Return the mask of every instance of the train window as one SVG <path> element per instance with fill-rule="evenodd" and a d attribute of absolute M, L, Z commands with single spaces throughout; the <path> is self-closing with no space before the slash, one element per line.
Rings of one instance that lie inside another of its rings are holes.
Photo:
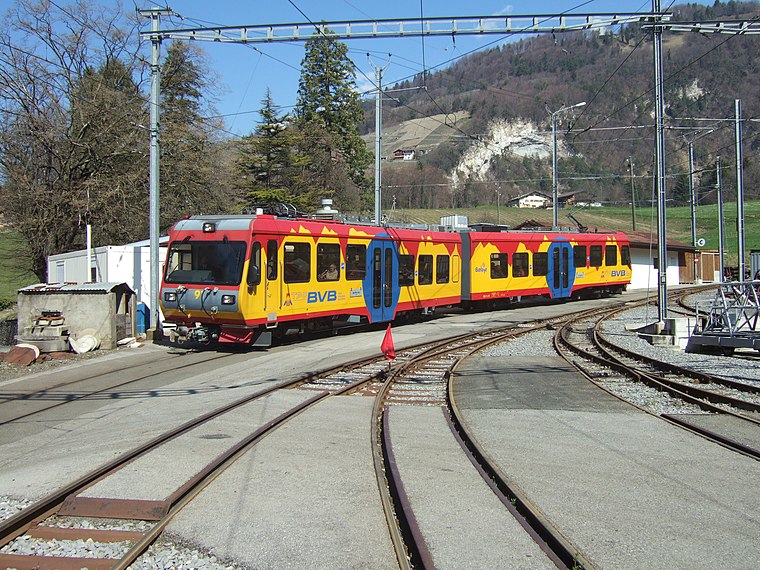
<path fill-rule="evenodd" d="M 504 278 L 508 277 L 508 254 L 504 253 L 492 253 L 490 256 L 490 273 L 492 279 Z"/>
<path fill-rule="evenodd" d="M 528 253 L 515 253 L 512 257 L 512 264 L 513 272 L 512 270 L 513 277 L 524 277 L 528 275 Z"/>
<path fill-rule="evenodd" d="M 258 242 L 254 242 L 252 247 L 247 277 L 247 284 L 250 286 L 258 285 L 261 281 L 261 244 Z"/>
<path fill-rule="evenodd" d="M 276 240 L 269 240 L 267 243 L 267 280 L 276 280 L 278 275 L 278 244 Z"/>
<path fill-rule="evenodd" d="M 167 264 L 166 283 L 217 284 L 237 285 L 241 282 L 243 267 L 246 255 L 246 244 L 242 242 L 185 242 L 171 244 Z"/>
<path fill-rule="evenodd" d="M 436 283 L 449 283 L 450 263 L 450 259 L 448 255 L 440 255 L 436 257 Z"/>
<path fill-rule="evenodd" d="M 349 280 L 363 280 L 366 273 L 366 246 L 364 245 L 349 244 L 346 248 L 346 278 Z"/>
<path fill-rule="evenodd" d="M 401 254 L 403 255 L 399 255 L 399 277 L 398 275 L 399 286 L 414 286 L 414 266 L 415 260 L 413 255 Z"/>
<path fill-rule="evenodd" d="M 461 258 L 457 255 L 452 255 L 452 265 L 451 270 L 452 282 L 458 283 L 460 278 L 461 264 Z"/>
<path fill-rule="evenodd" d="M 602 264 L 602 246 L 596 245 L 592 245 L 594 246 L 590 246 L 590 266 L 595 267 L 600 267 Z"/>
<path fill-rule="evenodd" d="M 384 287 L 383 302 L 385 308 L 391 307 L 393 303 L 393 289 L 392 284 L 394 251 L 390 248 L 386 248 L 384 256 L 384 276 L 383 283 Z"/>
<path fill-rule="evenodd" d="M 622 245 L 621 248 L 621 264 L 626 266 L 631 267 L 631 262 L 630 249 L 628 245 Z"/>
<path fill-rule="evenodd" d="M 537 252 L 533 254 L 533 276 L 546 276 L 548 273 L 548 252 Z"/>
<path fill-rule="evenodd" d="M 317 281 L 337 281 L 340 277 L 340 248 L 339 244 L 317 244 Z"/>
<path fill-rule="evenodd" d="M 433 280 L 433 255 L 420 255 L 418 261 L 418 284 L 423 285 L 432 284 Z"/>
<path fill-rule="evenodd" d="M 605 266 L 617 266 L 617 245 L 605 245 Z"/>
<path fill-rule="evenodd" d="M 311 248 L 309 243 L 286 243 L 284 247 L 284 282 L 289 283 L 308 282 L 310 278 L 311 268 Z"/>
<path fill-rule="evenodd" d="M 587 265 L 587 259 L 586 246 L 582 245 L 573 246 L 573 260 L 575 268 L 585 268 Z"/>

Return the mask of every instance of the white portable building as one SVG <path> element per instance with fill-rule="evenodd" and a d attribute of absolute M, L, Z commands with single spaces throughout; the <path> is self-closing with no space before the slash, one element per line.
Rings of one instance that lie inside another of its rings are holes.
<path fill-rule="evenodd" d="M 148 239 L 140 242 L 117 246 L 104 246 L 92 248 L 90 263 L 87 263 L 87 249 L 61 254 L 48 256 L 48 283 L 79 283 L 122 282 L 127 284 L 135 293 L 137 301 L 150 306 L 150 243 Z M 159 240 L 159 263 L 162 274 L 167 250 L 168 236 L 161 236 Z"/>

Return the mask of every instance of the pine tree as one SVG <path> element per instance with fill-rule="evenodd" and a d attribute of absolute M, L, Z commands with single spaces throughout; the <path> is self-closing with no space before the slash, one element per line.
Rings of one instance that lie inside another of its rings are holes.
<path fill-rule="evenodd" d="M 209 87 L 210 83 L 201 51 L 193 46 L 182 42 L 173 42 L 169 47 L 162 69 L 161 82 L 161 163 L 161 228 L 168 227 L 182 216 L 203 213 L 216 213 L 232 208 L 234 202 L 225 196 L 224 188 L 218 177 L 221 146 L 215 135 L 215 131 L 222 126 L 202 117 L 205 106 L 204 93 Z"/>
<path fill-rule="evenodd" d="M 246 191 L 245 203 L 250 207 L 275 202 L 282 202 L 295 205 L 303 209 L 310 208 L 313 197 L 303 190 L 307 187 L 303 179 L 303 172 L 310 162 L 309 158 L 299 151 L 301 133 L 290 124 L 287 116 L 281 115 L 278 108 L 273 101 L 268 89 L 260 110 L 261 122 L 253 133 L 245 138 L 240 148 L 238 166 L 242 181 L 240 187 Z"/>
<path fill-rule="evenodd" d="M 365 173 L 372 157 L 358 132 L 363 119 L 360 98 L 355 86 L 355 67 L 347 55 L 347 45 L 320 35 L 315 35 L 306 42 L 295 112 L 297 125 L 312 140 L 309 146 L 316 154 L 312 173 L 316 183 L 324 192 L 335 196 L 340 207 L 346 209 L 359 207 L 360 192 L 369 186 Z M 339 176 L 334 169 L 336 161 L 346 176 Z"/>

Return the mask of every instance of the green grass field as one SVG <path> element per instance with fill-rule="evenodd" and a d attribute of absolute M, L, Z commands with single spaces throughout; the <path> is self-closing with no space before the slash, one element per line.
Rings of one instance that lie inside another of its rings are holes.
<path fill-rule="evenodd" d="M 5 230 L 0 232 L 0 311 L 15 303 L 17 296 L 17 290 L 22 287 L 39 282 L 39 280 L 30 269 L 29 256 L 26 250 L 26 242 L 15 232 Z"/>

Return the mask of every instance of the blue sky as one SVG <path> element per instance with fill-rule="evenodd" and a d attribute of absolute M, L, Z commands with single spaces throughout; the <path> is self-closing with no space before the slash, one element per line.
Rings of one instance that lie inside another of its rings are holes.
<path fill-rule="evenodd" d="M 546 14 L 566 12 L 586 13 L 651 11 L 651 1 L 572 0 L 543 2 L 517 1 L 508 3 L 503 1 L 456 2 L 449 0 L 418 0 L 370 2 L 363 0 L 282 0 L 243 2 L 233 1 L 171 0 L 169 7 L 183 17 L 185 21 L 171 20 L 178 27 L 228 25 L 237 26 L 305 22 L 304 14 L 312 21 L 356 20 L 390 18 L 419 18 L 421 9 L 424 17 L 445 16 Z M 274 102 L 285 110 L 295 103 L 300 64 L 304 53 L 303 42 L 283 45 L 255 44 L 257 51 L 249 45 L 201 43 L 218 72 L 222 90 L 217 106 L 230 132 L 238 135 L 250 133 L 259 119 L 258 110 L 268 87 L 271 91 Z M 500 36 L 458 36 L 454 42 L 451 38 L 426 38 L 423 45 L 421 38 L 346 41 L 351 56 L 358 69 L 357 82 L 360 91 L 370 91 L 375 66 L 388 66 L 383 73 L 383 84 L 388 85 L 421 72 L 425 68 L 433 68 L 470 51 L 493 44 Z"/>
<path fill-rule="evenodd" d="M 539 2 L 523 0 L 510 2 L 499 1 L 457 2 L 450 0 L 384 0 L 380 2 L 361 0 L 248 0 L 168 0 L 168 7 L 183 17 L 162 21 L 162 30 L 192 27 L 260 25 L 296 22 L 404 18 L 447 16 L 461 16 L 625 12 L 648 12 L 653 4 L 648 0 L 574 0 Z M 276 104 L 286 111 L 295 103 L 301 62 L 304 52 L 304 42 L 281 44 L 225 44 L 198 42 L 208 55 L 209 63 L 216 73 L 220 90 L 215 107 L 224 118 L 228 135 L 244 135 L 251 132 L 259 119 L 258 111 L 268 87 Z M 373 40 L 347 40 L 349 54 L 357 68 L 357 84 L 360 91 L 370 90 L 375 66 L 388 66 L 383 73 L 383 84 L 387 85 L 411 77 L 425 69 L 432 69 L 473 50 L 486 47 L 499 41 L 500 36 L 457 36 L 456 41 L 449 38 L 408 38 Z M 164 2 L 148 0 L 122 0 L 126 9 L 166 6 Z M 4 11 L 13 2 L 0 0 L 0 10 Z M 670 5 L 670 1 L 662 1 L 663 10 Z M 148 30 L 150 24 L 146 18 L 144 30 Z M 99 0 L 106 5 L 112 0 Z M 69 0 L 57 0 L 65 4 Z"/>

